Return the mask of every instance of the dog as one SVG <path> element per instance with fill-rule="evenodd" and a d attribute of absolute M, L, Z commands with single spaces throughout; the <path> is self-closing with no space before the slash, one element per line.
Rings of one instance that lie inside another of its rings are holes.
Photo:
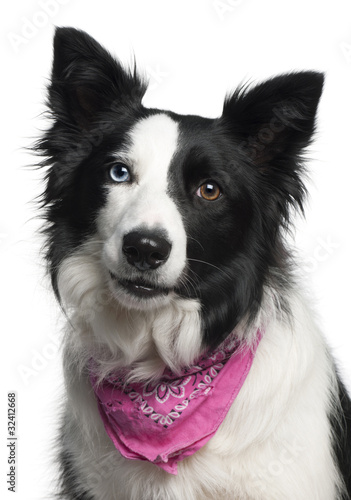
<path fill-rule="evenodd" d="M 55 29 L 53 68 L 47 96 L 52 124 L 36 145 L 46 177 L 42 203 L 45 218 L 46 256 L 53 289 L 67 317 L 63 354 L 66 395 L 59 439 L 60 487 L 59 498 L 74 500 L 319 500 L 350 499 L 351 487 L 351 403 L 298 279 L 298 268 L 286 241 L 293 213 L 303 210 L 306 193 L 304 182 L 304 150 L 311 143 L 325 75 L 313 71 L 289 72 L 255 85 L 243 85 L 225 99 L 221 117 L 212 119 L 143 107 L 142 100 L 148 85 L 135 66 L 128 70 L 87 33 L 70 27 Z"/>

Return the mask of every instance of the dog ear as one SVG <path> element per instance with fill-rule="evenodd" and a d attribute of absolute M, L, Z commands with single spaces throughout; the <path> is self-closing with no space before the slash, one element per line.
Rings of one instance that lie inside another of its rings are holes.
<path fill-rule="evenodd" d="M 114 109 L 121 110 L 125 107 L 140 104 L 146 89 L 146 84 L 138 77 L 134 67 L 134 72 L 127 72 L 116 59 L 90 36 L 84 32 L 73 28 L 57 28 L 54 40 L 54 58 L 51 82 L 49 89 L 49 105 L 57 119 L 67 122 L 67 118 L 74 121 L 81 128 L 89 128 L 94 121 L 98 120 L 99 114 L 103 111 Z"/>
<path fill-rule="evenodd" d="M 265 185 L 270 186 L 270 192 L 276 199 L 283 217 L 288 218 L 288 204 L 297 205 L 302 211 L 305 189 L 300 175 L 303 169 L 302 162 L 302 154 L 305 147 L 309 145 L 314 131 L 316 112 L 323 87 L 324 77 L 321 72 L 302 72 L 286 74 L 273 78 L 250 89 L 246 86 L 240 88 L 232 95 L 226 98 L 221 119 L 239 144 L 239 149 L 264 178 Z"/>
<path fill-rule="evenodd" d="M 250 89 L 245 86 L 240 88 L 231 96 L 226 98 L 223 110 L 223 118 L 229 120 L 237 135 L 243 140 L 242 144 L 253 161 L 259 166 L 269 166 L 270 163 L 291 155 L 299 154 L 309 143 L 314 131 L 315 117 L 319 100 L 322 92 L 324 77 L 322 73 L 312 72 L 300 72 L 283 75 L 273 78 Z"/>

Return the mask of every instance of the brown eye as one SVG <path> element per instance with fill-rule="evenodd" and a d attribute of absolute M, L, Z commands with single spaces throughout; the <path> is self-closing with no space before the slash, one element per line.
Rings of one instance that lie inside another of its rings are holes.
<path fill-rule="evenodd" d="M 218 199 L 221 195 L 221 192 L 219 187 L 216 183 L 212 182 L 209 181 L 201 185 L 198 189 L 196 194 L 204 199 L 208 201 L 214 201 Z"/>

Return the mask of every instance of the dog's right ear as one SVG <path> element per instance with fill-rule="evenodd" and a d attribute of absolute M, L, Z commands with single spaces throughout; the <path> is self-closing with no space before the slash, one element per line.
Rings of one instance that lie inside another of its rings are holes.
<path fill-rule="evenodd" d="M 54 58 L 51 83 L 49 90 L 49 105 L 57 120 L 67 124 L 67 119 L 74 122 L 79 128 L 86 129 L 91 127 L 93 123 L 97 121 L 101 112 L 111 109 L 117 110 L 140 104 L 147 87 L 137 74 L 134 67 L 134 72 L 125 70 L 117 60 L 106 50 L 85 32 L 72 28 L 56 28 L 54 43 Z"/>

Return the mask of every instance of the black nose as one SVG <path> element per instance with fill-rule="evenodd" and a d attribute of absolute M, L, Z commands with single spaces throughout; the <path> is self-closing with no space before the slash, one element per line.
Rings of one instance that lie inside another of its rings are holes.
<path fill-rule="evenodd" d="M 170 254 L 171 249 L 171 245 L 162 234 L 158 234 L 154 232 L 144 232 L 134 231 L 124 236 L 122 250 L 127 259 L 127 261 L 141 271 L 158 268 L 161 265 L 166 262 Z"/>

